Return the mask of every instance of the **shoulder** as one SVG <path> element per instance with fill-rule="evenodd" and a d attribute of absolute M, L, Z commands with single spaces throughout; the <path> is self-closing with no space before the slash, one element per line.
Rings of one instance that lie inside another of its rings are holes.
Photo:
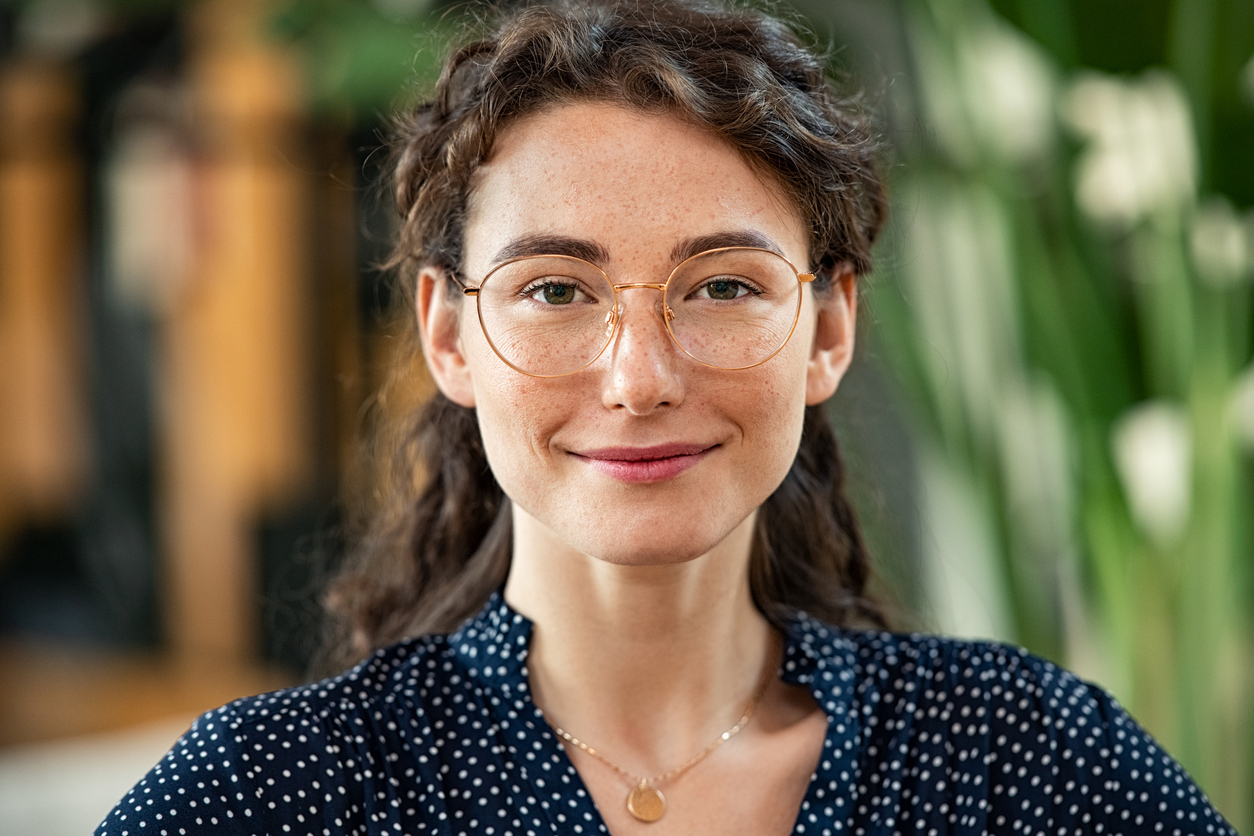
<path fill-rule="evenodd" d="M 1088 697 L 1106 694 L 1060 667 L 1019 647 L 999 642 L 957 639 L 934 635 L 850 630 L 833 627 L 804 615 L 799 618 L 793 633 L 805 653 L 827 668 L 842 668 L 864 700 L 906 705 L 937 702 L 968 703 L 995 697 L 1008 705 L 1025 697 L 1075 706 Z"/>
<path fill-rule="evenodd" d="M 867 727 L 875 729 L 882 723 L 908 715 L 914 723 L 945 724 L 947 737 L 1017 737 L 1038 728 L 1069 737 L 1102 724 L 1121 726 L 1133 722 L 1108 693 L 1051 662 L 1016 646 L 992 641 L 966 640 L 932 635 L 844 630 L 813 622 L 806 632 L 820 639 L 814 655 L 830 657 L 845 669 Z"/>
<path fill-rule="evenodd" d="M 412 731 L 399 729 L 395 721 L 406 718 L 418 726 L 431 707 L 454 701 L 454 693 L 471 685 L 444 637 L 437 635 L 408 640 L 378 651 L 348 671 L 326 680 L 238 700 L 202 716 L 188 734 L 195 735 L 198 724 L 239 746 L 269 755 L 290 759 L 293 753 L 335 742 L 346 752 L 350 750 L 364 756 L 374 748 L 374 742 L 403 733 L 412 737 Z"/>
<path fill-rule="evenodd" d="M 431 733 L 430 707 L 461 702 L 458 692 L 470 686 L 444 636 L 413 639 L 379 651 L 351 670 L 327 680 L 234 701 L 200 716 L 158 764 L 123 798 L 96 831 L 100 834 L 206 832 L 267 833 L 275 823 L 307 819 L 346 828 L 366 813 L 371 787 L 392 771 L 389 759 L 404 751 L 420 748 Z M 413 778 L 426 758 L 419 754 L 409 776 Z"/>
<path fill-rule="evenodd" d="M 1006 758 L 1022 762 L 1038 750 L 1045 763 L 1061 771 L 1070 760 L 1081 765 L 1112 753 L 1107 748 L 1122 740 L 1128 749 L 1128 761 L 1140 760 L 1159 748 L 1105 690 L 1020 647 L 997 642 L 956 639 L 919 634 L 848 633 L 856 649 L 855 674 L 861 705 L 874 707 L 866 714 L 871 727 L 903 716 L 931 728 L 953 747 L 969 746 L 970 756 L 995 761 Z"/>
<path fill-rule="evenodd" d="M 955 639 L 931 635 L 872 632 L 844 632 L 856 650 L 856 668 L 859 681 L 867 693 L 879 693 L 888 696 L 889 692 L 917 693 L 920 701 L 958 706 L 979 704 L 991 711 L 993 719 L 1017 718 L 1023 710 L 1046 709 L 1051 717 L 1068 718 L 1109 697 L 1102 689 L 1080 679 L 1070 672 L 1019 647 L 999 642 Z"/>
<path fill-rule="evenodd" d="M 1014 645 L 926 635 L 849 631 L 826 627 L 824 633 L 827 654 L 843 658 L 851 674 L 863 762 L 879 792 L 892 785 L 918 805 L 945 805 L 956 820 L 981 821 L 992 830 L 1087 832 L 1100 823 L 1104 832 L 1233 833 L 1180 765 L 1101 687 L 1083 680 L 1067 670 Z M 882 782 L 893 772 L 897 784 Z"/>

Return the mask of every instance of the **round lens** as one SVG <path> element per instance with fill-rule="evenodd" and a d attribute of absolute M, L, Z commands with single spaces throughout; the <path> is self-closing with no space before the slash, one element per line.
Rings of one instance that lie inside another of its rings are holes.
<path fill-rule="evenodd" d="M 770 251 L 748 248 L 728 248 L 700 254 L 682 263 L 671 278 L 666 291 L 669 329 L 680 347 L 693 358 L 704 364 L 727 369 L 747 368 L 765 362 L 782 348 L 794 328 L 800 308 L 801 286 L 796 272 L 786 259 Z"/>
<path fill-rule="evenodd" d="M 605 349 L 613 330 L 614 292 L 606 276 L 598 267 L 579 259 L 561 256 L 537 256 L 508 262 L 494 269 L 481 283 L 477 297 L 478 311 L 485 335 L 495 351 L 507 364 L 526 374 L 545 377 L 569 374 L 591 363 Z"/>

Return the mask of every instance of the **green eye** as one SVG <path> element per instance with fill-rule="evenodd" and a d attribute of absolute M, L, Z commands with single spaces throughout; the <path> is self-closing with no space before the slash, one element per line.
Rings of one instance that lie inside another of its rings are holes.
<path fill-rule="evenodd" d="M 748 292 L 748 288 L 740 281 L 728 279 L 712 279 L 703 286 L 709 299 L 721 301 L 730 301 L 738 298 Z"/>
<path fill-rule="evenodd" d="M 568 304 L 574 300 L 575 296 L 575 289 L 572 285 L 548 284 L 541 289 L 541 296 L 547 304 L 560 305 Z"/>

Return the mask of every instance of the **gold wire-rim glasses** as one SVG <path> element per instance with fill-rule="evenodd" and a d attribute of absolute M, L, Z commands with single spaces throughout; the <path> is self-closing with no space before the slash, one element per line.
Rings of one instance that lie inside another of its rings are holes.
<path fill-rule="evenodd" d="M 615 284 L 602 268 L 584 259 L 567 255 L 540 253 L 509 259 L 490 270 L 476 286 L 467 286 L 459 276 L 451 274 L 464 296 L 475 296 L 477 317 L 488 345 L 500 360 L 519 373 L 536 378 L 557 378 L 571 375 L 590 367 L 616 339 L 622 319 L 619 291 L 639 288 L 659 290 L 662 294 L 663 324 L 672 342 L 685 355 L 701 365 L 726 371 L 738 371 L 756 367 L 768 362 L 788 344 L 799 320 L 803 294 L 798 291 L 796 306 L 788 333 L 778 346 L 761 360 L 743 366 L 727 367 L 704 361 L 685 348 L 674 332 L 671 324 L 675 316 L 667 300 L 667 292 L 673 278 L 691 262 L 720 253 L 737 251 L 762 252 L 780 260 L 792 270 L 799 284 L 814 282 L 816 274 L 800 271 L 783 255 L 773 250 L 759 247 L 731 246 L 705 250 L 688 257 L 675 266 L 664 283 L 636 282 Z M 585 265 L 600 274 L 612 291 L 614 302 L 610 313 L 612 324 L 600 349 L 584 364 L 572 370 L 555 374 L 541 374 L 525 370 L 504 356 L 495 344 L 484 320 L 480 289 L 495 273 L 519 262 L 545 258 L 565 260 Z"/>

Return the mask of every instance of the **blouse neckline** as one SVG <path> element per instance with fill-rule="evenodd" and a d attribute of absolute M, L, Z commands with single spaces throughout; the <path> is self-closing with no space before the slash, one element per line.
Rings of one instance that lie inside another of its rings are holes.
<path fill-rule="evenodd" d="M 797 613 L 787 624 L 779 676 L 785 683 L 807 687 L 829 720 L 823 748 L 795 822 L 801 826 L 819 810 L 844 818 L 856 794 L 860 773 L 857 762 L 861 730 L 856 705 L 857 684 L 855 674 L 857 647 L 847 636 L 804 613 Z M 469 676 L 483 683 L 489 703 L 506 711 L 502 726 L 511 756 L 527 770 L 525 764 L 538 738 L 546 749 L 556 749 L 564 773 L 556 779 L 575 788 L 570 809 L 557 814 L 559 826 L 564 815 L 598 823 L 598 832 L 608 832 L 578 772 L 532 698 L 526 663 L 534 623 L 508 605 L 499 589 L 493 592 L 483 609 L 448 636 L 449 645 Z M 542 789 L 546 777 L 532 776 Z"/>

